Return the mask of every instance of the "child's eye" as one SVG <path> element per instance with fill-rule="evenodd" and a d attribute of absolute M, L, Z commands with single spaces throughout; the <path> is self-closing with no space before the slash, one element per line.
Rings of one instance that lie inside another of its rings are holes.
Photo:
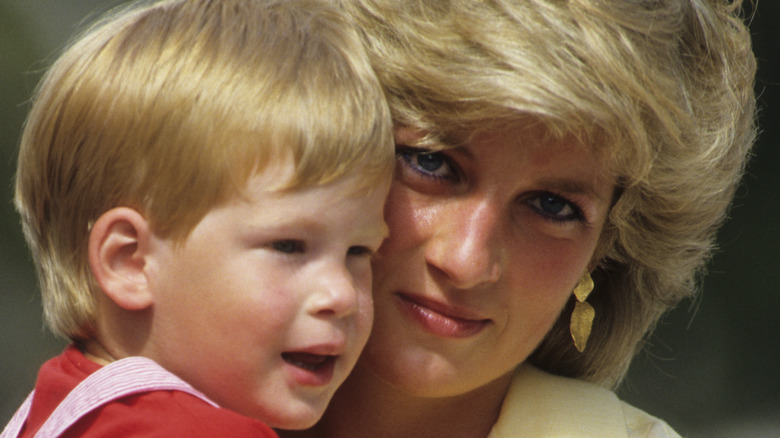
<path fill-rule="evenodd" d="M 415 148 L 403 146 L 399 146 L 396 153 L 401 157 L 406 165 L 423 176 L 436 178 L 451 179 L 455 177 L 453 167 L 446 155 L 442 152 L 433 152 Z"/>
<path fill-rule="evenodd" d="M 564 222 L 576 220 L 584 220 L 582 211 L 578 206 L 562 197 L 548 192 L 543 192 L 527 200 L 527 202 L 535 211 L 549 219 L 556 221 Z"/>
<path fill-rule="evenodd" d="M 281 240 L 277 241 L 274 241 L 271 245 L 274 250 L 285 253 L 300 253 L 304 252 L 305 248 L 304 242 L 297 240 Z"/>
<path fill-rule="evenodd" d="M 352 246 L 348 248 L 347 254 L 351 256 L 372 256 L 374 252 L 369 247 L 363 246 Z"/>

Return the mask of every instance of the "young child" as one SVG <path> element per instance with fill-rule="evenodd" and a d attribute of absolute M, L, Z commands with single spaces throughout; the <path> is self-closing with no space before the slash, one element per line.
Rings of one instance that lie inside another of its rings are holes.
<path fill-rule="evenodd" d="M 40 276 L 45 316 L 52 331 L 73 341 L 64 353 L 43 365 L 33 392 L 2 436 L 145 436 L 275 436 L 272 428 L 300 429 L 317 422 L 334 392 L 349 373 L 368 337 L 372 321 L 371 257 L 387 234 L 382 212 L 394 161 L 391 121 L 384 97 L 351 23 L 330 5 L 314 0 L 166 0 L 132 7 L 93 27 L 58 59 L 40 84 L 21 140 L 15 199 Z"/>

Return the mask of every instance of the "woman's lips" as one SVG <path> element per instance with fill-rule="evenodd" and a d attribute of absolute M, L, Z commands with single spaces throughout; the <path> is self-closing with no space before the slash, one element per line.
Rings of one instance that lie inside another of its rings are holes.
<path fill-rule="evenodd" d="M 447 305 L 419 297 L 414 297 L 399 293 L 397 301 L 402 311 L 414 321 L 421 325 L 427 331 L 438 336 L 452 338 L 464 338 L 472 336 L 480 332 L 490 323 L 490 319 L 482 319 L 465 315 L 461 312 Z"/>

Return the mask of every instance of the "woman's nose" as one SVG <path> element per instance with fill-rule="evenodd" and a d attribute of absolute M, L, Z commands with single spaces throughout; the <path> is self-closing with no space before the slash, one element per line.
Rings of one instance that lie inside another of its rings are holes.
<path fill-rule="evenodd" d="M 499 240 L 501 212 L 498 206 L 486 199 L 463 199 L 452 203 L 446 208 L 439 211 L 436 220 L 431 222 L 432 229 L 431 238 L 427 243 L 425 251 L 427 263 L 445 274 L 454 287 L 465 289 L 497 281 L 503 273 L 503 242 Z"/>

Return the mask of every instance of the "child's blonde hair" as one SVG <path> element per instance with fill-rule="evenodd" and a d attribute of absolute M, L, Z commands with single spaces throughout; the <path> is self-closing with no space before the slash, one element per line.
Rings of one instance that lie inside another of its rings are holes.
<path fill-rule="evenodd" d="M 291 181 L 279 181 L 279 190 L 323 184 L 358 171 L 368 186 L 390 176 L 393 160 L 392 127 L 384 97 L 351 22 L 335 8 L 318 0 L 167 0 L 133 5 L 112 15 L 87 31 L 54 64 L 40 83 L 21 141 L 15 199 L 40 277 L 45 318 L 54 333 L 76 340 L 91 337 L 94 327 L 95 287 L 88 264 L 87 249 L 90 225 L 104 212 L 120 204 L 142 211 L 159 235 L 181 241 L 213 206 L 239 194 L 251 176 L 282 159 L 292 158 L 296 171 Z"/>

